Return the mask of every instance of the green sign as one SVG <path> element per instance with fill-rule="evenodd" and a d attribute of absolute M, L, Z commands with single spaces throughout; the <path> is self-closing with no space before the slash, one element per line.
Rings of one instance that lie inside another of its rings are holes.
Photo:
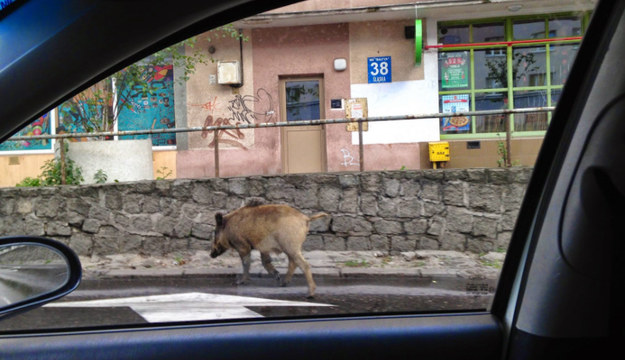
<path fill-rule="evenodd" d="M 422 20 L 416 18 L 415 23 L 415 62 L 417 66 L 421 65 L 423 48 L 422 33 Z"/>
<path fill-rule="evenodd" d="M 469 61 L 468 52 L 464 51 L 465 52 L 447 52 L 441 54 L 440 68 L 441 74 L 441 85 L 442 89 L 465 88 L 469 86 L 469 67 L 468 69 Z"/>

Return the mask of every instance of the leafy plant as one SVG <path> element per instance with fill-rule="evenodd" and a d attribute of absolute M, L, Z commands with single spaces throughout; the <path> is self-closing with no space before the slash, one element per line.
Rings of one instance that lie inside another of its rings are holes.
<path fill-rule="evenodd" d="M 38 177 L 34 178 L 30 177 L 27 177 L 17 184 L 15 185 L 18 187 L 36 187 L 41 186 L 41 179 Z"/>
<path fill-rule="evenodd" d="M 60 159 L 53 159 L 45 162 L 41 169 L 42 169 L 42 173 L 40 176 L 42 182 L 41 186 L 47 186 L 62 185 L 62 164 Z M 66 159 L 65 164 L 65 176 L 67 185 L 77 185 L 84 181 L 82 174 L 82 169 L 76 165 L 74 161 L 70 159 Z"/>
<path fill-rule="evenodd" d="M 41 166 L 42 173 L 35 178 L 29 177 L 24 179 L 19 183 L 15 185 L 18 187 L 26 187 L 49 186 L 62 185 L 62 169 L 63 167 L 60 159 L 54 159 L 46 161 L 42 167 Z M 66 159 L 64 168 L 65 172 L 65 180 L 67 185 L 77 185 L 84 181 L 82 174 L 82 169 L 78 166 L 70 159 Z"/>
<path fill-rule="evenodd" d="M 167 167 L 166 166 L 163 166 L 155 171 L 160 176 L 157 176 L 156 180 L 163 180 L 167 179 L 172 175 L 173 171 Z"/>
<path fill-rule="evenodd" d="M 505 144 L 502 140 L 497 143 L 497 151 L 498 157 L 497 161 L 498 167 L 509 167 L 509 164 L 507 164 L 507 149 Z"/>
<path fill-rule="evenodd" d="M 107 182 L 108 177 L 105 172 L 101 169 L 97 170 L 93 177 L 94 180 L 96 184 L 103 184 Z"/>

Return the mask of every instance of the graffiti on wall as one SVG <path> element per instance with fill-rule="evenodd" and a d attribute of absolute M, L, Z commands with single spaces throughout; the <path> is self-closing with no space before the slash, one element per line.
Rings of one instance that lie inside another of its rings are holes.
<path fill-rule="evenodd" d="M 217 96 L 212 100 L 200 105 L 190 105 L 193 106 L 200 106 L 210 112 L 205 119 L 203 127 L 205 128 L 215 126 L 235 126 L 245 124 L 254 124 L 266 122 L 273 122 L 275 114 L 272 96 L 265 89 L 259 88 L 255 95 L 245 95 L 235 94 L 234 97 L 227 102 L 227 116 L 215 116 L 214 112 L 216 108 Z M 227 144 L 238 148 L 247 149 L 247 147 L 244 143 L 245 137 L 245 133 L 239 129 L 224 129 L 218 131 L 216 136 L 219 143 Z M 215 132 L 205 130 L 201 134 L 202 138 L 206 139 Z M 215 148 L 215 136 L 208 144 L 209 148 Z"/>
<path fill-rule="evenodd" d="M 355 160 L 348 149 L 342 148 L 341 151 L 343 155 L 343 162 L 340 164 L 345 167 L 356 165 L 359 165 L 359 163 L 354 161 Z"/>

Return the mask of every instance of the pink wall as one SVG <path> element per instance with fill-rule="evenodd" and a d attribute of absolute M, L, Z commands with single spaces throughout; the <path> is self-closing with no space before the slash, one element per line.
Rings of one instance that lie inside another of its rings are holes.
<path fill-rule="evenodd" d="M 350 44 L 350 26 L 346 23 L 295 27 L 269 28 L 252 29 L 247 46 L 251 46 L 251 56 L 247 56 L 244 60 L 245 91 L 255 94 L 261 89 L 265 90 L 272 100 L 274 112 L 273 121 L 281 121 L 280 80 L 288 77 L 318 76 L 323 77 L 324 91 L 325 118 L 345 118 L 345 110 L 330 110 L 330 100 L 350 98 L 351 79 Z M 220 176 L 238 176 L 282 173 L 281 132 L 279 128 L 254 129 L 253 144 L 247 149 L 235 148 L 225 146 L 219 150 Z M 326 125 L 326 141 L 327 171 L 359 171 L 359 149 L 357 144 L 352 144 L 352 133 L 346 131 L 346 124 Z M 394 145 L 365 145 L 365 170 L 395 170 L 404 166 L 411 169 L 419 168 L 419 144 L 398 144 Z M 196 147 L 189 150 L 178 151 L 177 164 L 179 177 L 192 178 L 215 177 L 214 151 L 205 147 Z M 335 72 L 333 63 L 335 58 L 346 58 L 349 69 Z"/>
<path fill-rule="evenodd" d="M 330 24 L 323 25 L 279 28 L 257 29 L 253 30 L 252 35 L 254 57 L 254 83 L 256 88 L 265 88 L 274 99 L 279 99 L 279 82 L 280 78 L 315 75 L 323 77 L 324 87 L 325 118 L 343 118 L 345 115 L 343 110 L 330 110 L 330 99 L 350 98 L 350 77 L 349 70 L 339 72 L 334 70 L 334 58 L 345 58 L 349 64 L 349 24 Z M 336 163 L 331 161 L 333 153 L 340 153 L 340 148 L 350 143 L 350 134 L 345 131 L 344 124 L 338 132 L 335 127 L 326 129 L 326 142 L 328 158 L 328 171 L 336 171 Z M 279 130 L 264 137 L 256 137 L 258 147 L 274 154 L 273 159 L 277 166 L 281 168 L 281 156 L 280 145 Z M 280 119 L 280 110 L 278 106 L 276 119 Z"/>

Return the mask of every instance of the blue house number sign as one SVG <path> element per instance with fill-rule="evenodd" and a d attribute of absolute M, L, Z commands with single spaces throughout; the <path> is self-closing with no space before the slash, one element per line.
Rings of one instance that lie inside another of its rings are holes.
<path fill-rule="evenodd" d="M 379 83 L 392 82 L 392 77 L 391 56 L 385 56 L 383 57 L 368 57 L 368 83 Z"/>

